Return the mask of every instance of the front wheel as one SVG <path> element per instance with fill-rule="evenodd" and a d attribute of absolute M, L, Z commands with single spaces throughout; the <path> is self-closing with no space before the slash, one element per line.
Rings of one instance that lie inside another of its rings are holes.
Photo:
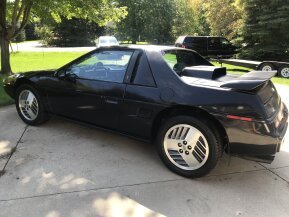
<path fill-rule="evenodd" d="M 26 124 L 33 125 L 38 125 L 43 123 L 48 120 L 49 117 L 47 113 L 41 100 L 41 98 L 39 94 L 35 88 L 29 85 L 24 84 L 19 87 L 16 92 L 16 108 L 18 113 L 20 117 Z"/>
<path fill-rule="evenodd" d="M 162 160 L 167 167 L 174 172 L 182 176 L 192 178 L 200 177 L 206 174 L 214 168 L 220 156 L 221 156 L 222 146 L 219 135 L 208 126 L 214 127 L 212 123 L 189 116 L 178 116 L 170 119 L 165 122 L 161 129 L 157 139 L 157 145 L 159 154 Z"/>
<path fill-rule="evenodd" d="M 275 67 L 270 63 L 262 63 L 260 67 L 259 68 L 260 71 L 274 71 L 275 69 Z"/>

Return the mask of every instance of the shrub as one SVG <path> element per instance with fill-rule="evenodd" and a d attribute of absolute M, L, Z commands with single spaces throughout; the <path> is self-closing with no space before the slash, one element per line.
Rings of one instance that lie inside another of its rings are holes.
<path fill-rule="evenodd" d="M 47 45 L 52 45 L 54 40 L 54 34 L 52 28 L 46 25 L 44 25 L 40 27 L 36 27 L 35 30 L 36 33 L 39 38 L 41 39 L 42 43 L 42 44 Z"/>

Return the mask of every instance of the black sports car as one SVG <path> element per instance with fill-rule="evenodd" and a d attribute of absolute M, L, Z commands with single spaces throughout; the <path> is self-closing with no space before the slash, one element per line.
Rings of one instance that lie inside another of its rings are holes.
<path fill-rule="evenodd" d="M 58 115 L 138 138 L 142 140 L 155 143 L 161 158 L 167 167 L 176 173 L 188 177 L 198 177 L 206 174 L 214 167 L 224 151 L 228 153 L 270 163 L 280 149 L 287 127 L 288 110 L 281 100 L 274 86 L 270 80 L 276 72 L 258 72 L 254 71 L 240 77 L 226 76 L 226 69 L 221 67 L 215 67 L 209 62 L 194 51 L 180 48 L 155 46 L 129 46 L 127 47 L 111 47 L 97 49 L 54 71 L 40 71 L 14 75 L 7 78 L 4 85 L 6 92 L 15 99 L 17 111 L 24 122 L 31 125 L 37 125 L 47 121 L 51 114 Z"/>

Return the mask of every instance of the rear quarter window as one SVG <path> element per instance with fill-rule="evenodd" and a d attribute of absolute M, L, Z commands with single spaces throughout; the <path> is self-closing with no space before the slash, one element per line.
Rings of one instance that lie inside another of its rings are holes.
<path fill-rule="evenodd" d="M 165 60 L 172 69 L 177 62 L 177 58 L 176 53 L 165 53 L 163 56 Z"/>
<path fill-rule="evenodd" d="M 192 37 L 186 37 L 184 41 L 186 43 L 194 43 L 195 41 L 196 40 Z"/>
<path fill-rule="evenodd" d="M 197 66 L 202 65 L 206 65 L 211 66 L 212 64 L 197 53 L 184 50 L 166 50 L 168 51 L 163 51 L 163 57 L 164 59 L 171 68 L 178 74 L 180 74 L 185 67 Z"/>

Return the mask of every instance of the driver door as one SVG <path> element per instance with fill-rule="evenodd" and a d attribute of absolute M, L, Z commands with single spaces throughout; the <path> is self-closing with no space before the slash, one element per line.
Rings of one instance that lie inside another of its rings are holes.
<path fill-rule="evenodd" d="M 121 103 L 123 102 L 123 96 L 126 86 L 123 82 L 129 61 L 134 51 L 124 50 L 126 51 L 116 50 L 103 50 L 92 54 L 69 66 L 59 71 L 58 76 L 58 83 L 57 87 L 50 91 L 49 100 L 53 111 L 58 114 L 74 119 L 97 125 L 103 127 L 111 129 L 117 129 Z"/>

